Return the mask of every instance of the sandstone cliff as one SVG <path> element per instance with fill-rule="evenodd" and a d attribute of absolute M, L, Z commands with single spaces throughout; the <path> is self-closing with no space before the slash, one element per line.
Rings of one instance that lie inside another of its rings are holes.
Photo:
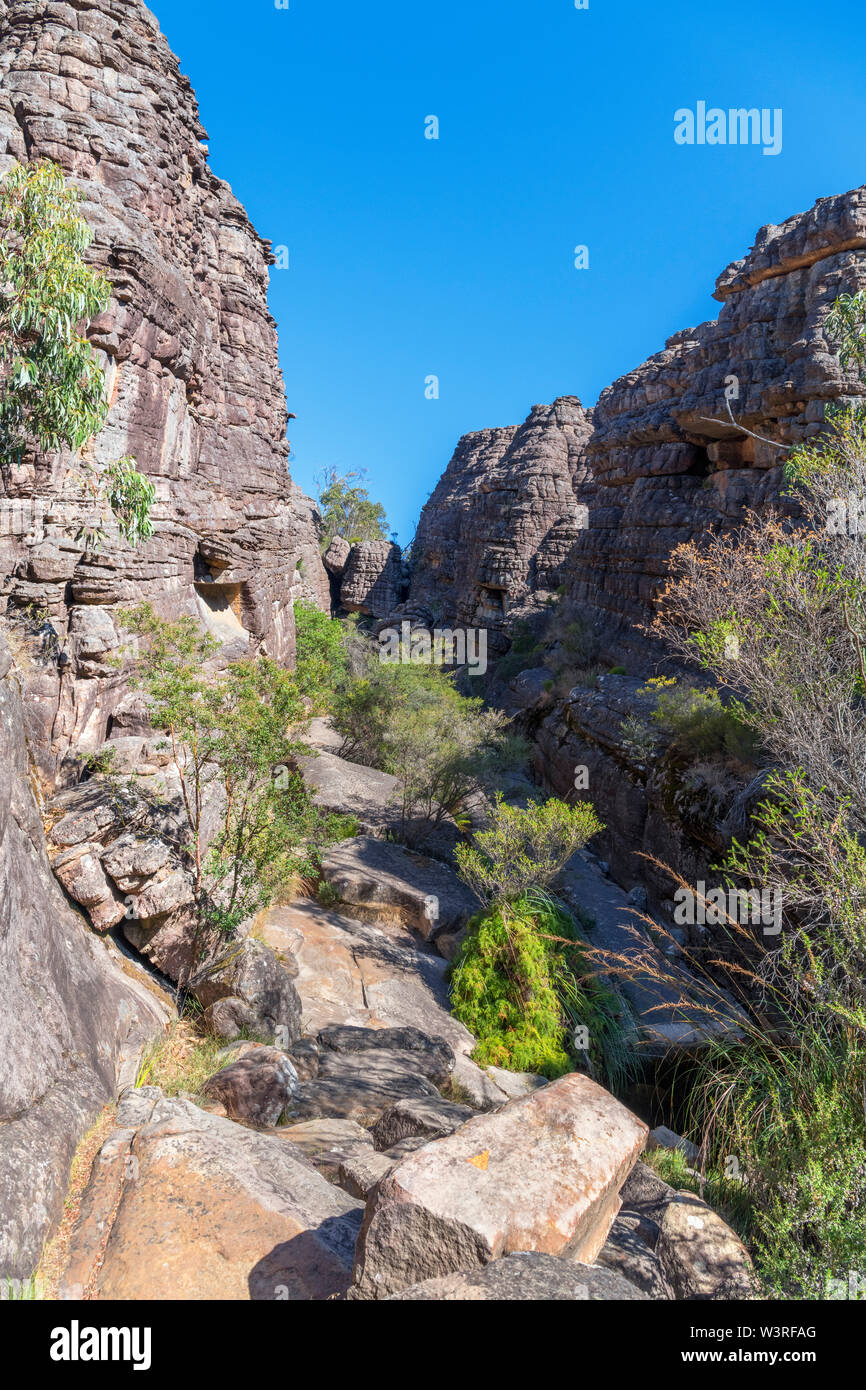
<path fill-rule="evenodd" d="M 257 234 L 227 184 L 210 172 L 195 97 L 149 10 L 137 0 L 106 0 L 85 4 L 0 0 L 0 170 L 16 159 L 52 158 L 75 180 L 84 197 L 83 211 L 96 236 L 91 258 L 109 275 L 115 293 L 110 308 L 92 329 L 92 341 L 104 355 L 112 407 L 107 427 L 93 447 L 97 461 L 130 454 L 157 487 L 156 535 L 134 552 L 117 539 L 98 553 L 85 553 L 73 539 L 82 515 L 80 491 L 65 459 L 37 459 L 0 479 L 0 601 L 11 613 L 30 605 L 47 614 L 65 658 L 64 675 L 44 673 L 27 704 L 39 763 L 51 775 L 70 747 L 82 752 L 99 745 L 125 689 L 124 678 L 104 663 L 117 641 L 114 609 L 148 599 L 164 614 L 195 613 L 239 651 L 262 648 L 281 661 L 293 654 L 292 599 L 303 594 L 326 606 L 330 588 L 319 557 L 317 513 L 288 476 L 287 412 L 267 294 L 270 246 Z"/>
<path fill-rule="evenodd" d="M 723 303 L 719 319 L 673 335 L 663 350 L 606 389 L 592 412 L 584 412 L 574 397 L 534 409 L 524 426 L 483 431 L 464 437 L 423 512 L 414 548 L 410 600 L 438 606 L 444 620 L 490 627 L 497 636 L 510 630 L 509 618 L 530 593 L 548 594 L 562 587 L 600 630 L 609 659 L 649 657 L 636 626 L 646 621 L 673 547 L 705 531 L 734 526 L 746 507 L 759 507 L 779 495 L 784 449 L 756 440 L 731 424 L 724 395 L 734 376 L 732 414 L 746 429 L 788 447 L 819 431 L 827 404 L 856 394 L 857 378 L 842 371 L 822 332 L 826 313 L 837 295 L 866 285 L 866 187 L 817 202 L 813 210 L 761 230 L 751 252 L 720 275 L 714 296 Z"/>

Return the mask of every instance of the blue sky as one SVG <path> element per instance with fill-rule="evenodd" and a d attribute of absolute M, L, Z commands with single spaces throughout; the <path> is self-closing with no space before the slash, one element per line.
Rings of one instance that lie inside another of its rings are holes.
<path fill-rule="evenodd" d="M 749 249 L 758 228 L 864 182 L 866 12 L 863 0 L 734 0 L 711 6 L 696 0 L 593 0 L 581 11 L 569 0 L 364 0 L 291 0 L 287 11 L 268 0 L 153 0 L 152 7 L 198 94 L 214 171 L 230 183 L 262 234 L 289 249 L 290 268 L 272 272 L 270 306 L 278 323 L 294 450 L 293 475 L 309 492 L 322 468 L 368 469 L 371 493 L 383 502 L 403 544 L 463 432 L 521 421 L 534 403 L 573 393 L 592 405 L 603 387 L 659 349 L 671 333 L 716 316 L 715 275 Z M 678 146 L 674 141 L 674 112 L 698 104 L 783 109 L 783 149 L 774 157 L 753 146 Z M 589 270 L 574 269 L 576 245 L 589 247 Z M 425 139 L 425 117 L 440 121 L 439 141 Z M 425 380 L 439 376 L 439 400 L 425 399 Z"/>

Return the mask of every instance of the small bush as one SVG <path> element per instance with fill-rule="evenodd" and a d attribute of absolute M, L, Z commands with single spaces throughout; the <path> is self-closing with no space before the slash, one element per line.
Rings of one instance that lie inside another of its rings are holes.
<path fill-rule="evenodd" d="M 517 900 L 533 889 L 547 888 L 574 853 L 603 828 L 591 806 L 584 803 L 572 806 L 553 798 L 545 802 L 532 801 L 524 808 L 510 806 L 499 795 L 493 810 L 489 827 L 475 835 L 473 845 L 459 845 L 456 851 L 460 875 L 483 902 L 490 904 Z"/>
<path fill-rule="evenodd" d="M 552 1079 L 574 1069 L 566 1044 L 566 1017 L 556 985 L 564 967 L 556 949 L 539 935 L 540 928 L 555 936 L 570 933 L 570 921 L 559 909 L 524 898 L 511 906 L 499 905 L 475 920 L 455 964 L 452 979 L 452 1011 L 479 1039 L 473 1058 L 482 1066 L 492 1065 L 511 1070 L 536 1072 Z"/>
<path fill-rule="evenodd" d="M 703 758 L 723 754 L 745 763 L 753 762 L 758 754 L 758 741 L 754 732 L 724 706 L 717 688 L 702 688 L 687 684 L 681 685 L 671 678 L 653 678 L 638 694 L 656 694 L 656 707 L 652 718 L 671 739 L 672 750 L 688 758 Z"/>
<path fill-rule="evenodd" d="M 296 641 L 296 663 L 295 678 L 300 694 L 311 701 L 315 715 L 328 712 L 335 689 L 347 678 L 348 660 L 344 628 L 340 622 L 327 616 L 310 603 L 298 600 L 294 606 Z"/>

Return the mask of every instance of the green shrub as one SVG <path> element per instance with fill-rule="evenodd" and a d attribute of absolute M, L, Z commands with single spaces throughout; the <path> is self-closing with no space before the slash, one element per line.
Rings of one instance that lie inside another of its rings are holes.
<path fill-rule="evenodd" d="M 459 818 L 461 806 L 469 796 L 483 791 L 506 772 L 522 765 L 527 755 L 524 742 L 508 733 L 506 720 L 500 713 L 485 709 L 482 699 L 463 696 L 457 689 L 452 675 L 438 667 L 383 663 L 372 656 L 360 678 L 349 680 L 335 697 L 332 717 L 335 728 L 344 736 L 343 755 L 390 773 L 400 780 L 403 837 L 422 844 L 448 814 Z"/>
<path fill-rule="evenodd" d="M 295 678 L 299 693 L 311 700 L 314 714 L 324 714 L 329 710 L 335 690 L 347 679 L 348 661 L 345 630 L 340 622 L 327 616 L 309 602 L 297 601 L 294 606 L 296 642 L 296 665 Z"/>
<path fill-rule="evenodd" d="M 452 1011 L 479 1039 L 473 1056 L 480 1066 L 495 1065 L 509 1070 L 535 1072 L 552 1079 L 574 1069 L 566 1044 L 566 1015 L 556 986 L 564 967 L 558 948 L 538 935 L 540 930 L 561 936 L 571 932 L 570 920 L 558 908 L 525 898 L 511 905 L 500 904 L 474 920 L 454 967 L 452 978 Z"/>
<path fill-rule="evenodd" d="M 547 888 L 574 853 L 603 828 L 591 806 L 585 803 L 572 806 L 554 798 L 544 802 L 532 801 L 524 808 L 510 806 L 498 795 L 489 827 L 475 835 L 473 845 L 459 845 L 456 852 L 460 876 L 485 904 L 515 901 L 531 890 Z"/>
<path fill-rule="evenodd" d="M 104 374 L 96 354 L 83 331 L 87 324 L 108 307 L 112 290 L 105 275 L 87 264 L 84 256 L 94 236 L 80 213 L 81 194 L 67 183 L 59 166 L 48 161 L 14 165 L 0 177 L 0 461 L 5 466 L 20 464 L 23 451 L 35 446 L 52 453 L 67 448 L 76 456 L 74 469 L 86 495 L 113 515 L 123 537 L 133 546 L 153 534 L 150 512 L 156 495 L 153 485 L 135 469 L 135 460 L 125 457 L 100 468 L 81 453 L 104 426 L 109 407 Z M 83 528 L 77 538 L 91 546 L 99 543 L 105 529 L 101 521 L 91 529 Z"/>
<path fill-rule="evenodd" d="M 688 684 L 680 685 L 672 678 L 655 678 L 637 693 L 642 694 L 652 693 L 656 695 L 656 707 L 652 718 L 670 738 L 672 750 L 690 759 L 722 754 L 744 762 L 753 762 L 757 756 L 759 745 L 756 734 L 723 704 L 718 690 L 714 687 L 703 688 Z"/>

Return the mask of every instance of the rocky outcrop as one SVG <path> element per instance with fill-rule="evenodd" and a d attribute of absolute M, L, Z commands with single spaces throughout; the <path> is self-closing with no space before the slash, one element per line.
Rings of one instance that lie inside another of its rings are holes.
<path fill-rule="evenodd" d="M 717 281 L 715 296 L 723 305 L 719 318 L 673 336 L 662 351 L 606 389 L 590 413 L 573 396 L 534 410 L 523 426 L 466 435 L 423 511 L 414 547 L 410 600 L 426 603 L 443 621 L 490 628 L 492 636 L 508 636 L 527 596 L 562 590 L 583 607 L 602 638 L 604 654 L 616 663 L 627 653 L 648 660 L 647 646 L 636 626 L 646 621 L 673 547 L 705 531 L 734 526 L 745 510 L 778 499 L 784 450 L 821 430 L 827 404 L 848 399 L 860 391 L 855 374 L 844 371 L 824 335 L 825 316 L 838 294 L 866 286 L 866 187 L 819 201 L 812 210 L 760 231 L 750 255 L 728 267 Z M 725 394 L 730 387 L 735 421 L 772 442 L 757 441 L 730 422 Z"/>
<path fill-rule="evenodd" d="M 492 649 L 506 647 L 512 612 L 531 594 L 553 592 L 564 582 L 563 566 L 587 518 L 579 494 L 587 475 L 585 449 L 591 434 L 591 412 L 585 411 L 576 397 L 564 397 L 550 406 L 536 405 L 523 426 L 479 431 L 464 437 L 422 513 L 413 547 L 410 603 L 427 605 L 436 624 L 488 629 Z"/>
<path fill-rule="evenodd" d="M 83 1203 L 60 1296 L 105 1299 L 316 1301 L 340 1296 L 350 1284 L 353 1247 L 361 1217 L 359 1204 L 321 1176 L 297 1147 L 273 1135 L 256 1132 L 202 1110 L 185 1100 L 165 1098 L 155 1087 L 133 1092 L 120 1107 L 117 1128 L 103 1146 Z"/>
<path fill-rule="evenodd" d="M 340 592 L 340 605 L 349 612 L 358 612 L 381 619 L 388 617 L 402 600 L 404 587 L 404 576 L 401 549 L 396 544 L 384 540 L 363 542 L 354 545 L 345 563 Z"/>
<path fill-rule="evenodd" d="M 52 874 L 45 851 L 40 816 L 30 787 L 20 693 L 5 642 L 0 636 L 0 1009 L 3 1061 L 0 1078 L 0 1278 L 29 1279 L 39 1260 L 44 1241 L 59 1217 L 67 1185 L 69 1165 L 79 1139 L 120 1086 L 132 1082 L 143 1045 L 163 1028 L 169 1014 L 168 999 L 112 947 L 99 941 L 69 904 Z"/>
<path fill-rule="evenodd" d="M 102 550 L 87 553 L 74 539 L 86 508 L 68 458 L 36 458 L 1 474 L 0 499 L 23 524 L 0 528 L 0 600 L 13 612 L 34 604 L 49 618 L 55 659 L 45 664 L 31 688 L 27 714 L 40 767 L 50 777 L 70 749 L 84 753 L 100 745 L 126 691 L 124 675 L 109 663 L 118 645 L 118 607 L 149 601 L 164 615 L 193 614 L 234 654 L 263 649 L 279 661 L 291 660 L 294 640 L 292 600 L 303 595 L 328 608 L 329 582 L 319 556 L 319 516 L 288 475 L 287 413 L 267 292 L 270 245 L 257 234 L 229 187 L 209 170 L 195 96 L 150 11 L 138 0 L 100 0 L 86 5 L 0 0 L 0 170 L 16 159 L 52 158 L 73 179 L 83 195 L 83 212 L 96 235 L 91 257 L 113 283 L 112 303 L 90 332 L 104 359 L 111 409 L 106 428 L 92 446 L 97 463 L 130 454 L 157 488 L 155 536 L 134 551 L 112 535 Z"/>

